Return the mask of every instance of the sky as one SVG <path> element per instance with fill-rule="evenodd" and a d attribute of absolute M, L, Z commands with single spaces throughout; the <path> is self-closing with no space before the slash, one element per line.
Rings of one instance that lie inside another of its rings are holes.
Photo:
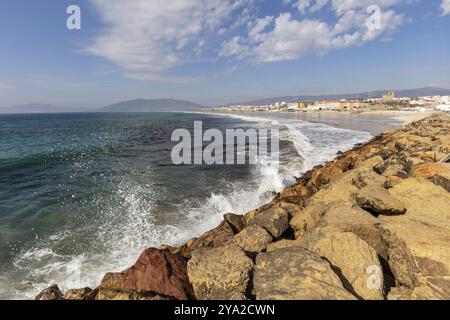
<path fill-rule="evenodd" d="M 94 108 L 136 98 L 171 98 L 189 100 L 206 106 L 287 95 L 353 93 L 389 89 L 401 89 L 431 86 L 450 88 L 450 0 L 169 0 L 0 0 L 0 107 L 32 103 L 46 103 L 65 107 Z M 66 22 L 70 15 L 66 10 L 71 4 L 80 7 L 81 29 L 69 29 Z"/>

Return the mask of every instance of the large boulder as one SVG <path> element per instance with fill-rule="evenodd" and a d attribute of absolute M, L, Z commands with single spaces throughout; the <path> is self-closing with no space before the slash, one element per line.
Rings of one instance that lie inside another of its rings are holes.
<path fill-rule="evenodd" d="M 380 215 L 403 215 L 406 211 L 405 205 L 399 200 L 392 196 L 386 189 L 379 187 L 370 186 L 362 189 L 356 194 L 356 201 L 359 206 L 363 209 L 377 216 Z"/>
<path fill-rule="evenodd" d="M 333 271 L 329 263 L 323 259 L 317 254 L 309 251 L 301 247 L 290 247 L 259 254 L 256 259 L 256 263 L 253 280 L 254 294 L 258 300 L 319 300 L 324 299 L 351 300 L 356 298 L 347 291 L 346 291 L 339 278 Z"/>
<path fill-rule="evenodd" d="M 305 246 L 310 250 L 317 253 L 328 261 L 337 274 L 340 276 L 341 280 L 346 288 L 357 296 L 363 299 L 378 300 L 384 299 L 384 285 L 382 268 L 376 252 L 364 241 L 352 233 L 346 232 L 325 232 L 323 235 L 307 242 Z"/>
<path fill-rule="evenodd" d="M 202 248 L 216 248 L 225 245 L 232 240 L 236 232 L 234 228 L 230 223 L 226 221 L 222 221 L 219 226 L 205 233 L 198 238 L 193 239 L 181 252 L 186 257 L 190 258 L 191 252 L 197 249 Z"/>
<path fill-rule="evenodd" d="M 125 290 L 133 290 L 138 291 L 151 292 L 166 296 L 172 297 L 179 300 L 186 300 L 193 297 L 193 291 L 188 279 L 186 270 L 187 268 L 187 261 L 183 256 L 153 248 L 151 248 L 144 251 L 133 266 L 125 271 L 121 283 L 121 288 Z"/>
<path fill-rule="evenodd" d="M 36 296 L 34 300 L 62 300 L 64 299 L 64 295 L 57 285 L 53 285 L 45 289 Z"/>
<path fill-rule="evenodd" d="M 66 292 L 64 296 L 64 299 L 69 300 L 84 300 L 92 291 L 92 289 L 87 287 L 83 288 L 77 289 L 71 289 Z"/>
<path fill-rule="evenodd" d="M 245 251 L 251 253 L 258 253 L 264 251 L 269 243 L 271 243 L 273 239 L 271 235 L 263 228 L 257 225 L 251 225 L 244 229 L 238 234 L 233 238 L 232 242 L 240 247 Z"/>
<path fill-rule="evenodd" d="M 346 201 L 336 201 L 329 203 L 317 203 L 307 207 L 300 215 L 293 218 L 290 223 L 295 232 L 296 238 L 301 239 L 315 238 L 324 232 L 352 232 L 360 238 L 368 243 L 381 257 L 386 257 L 385 246 L 383 242 L 379 228 L 380 222 L 373 216 L 356 205 Z"/>
<path fill-rule="evenodd" d="M 273 208 L 263 211 L 259 213 L 251 220 L 251 224 L 258 225 L 265 229 L 275 238 L 279 237 L 286 231 L 289 226 L 289 217 L 288 213 L 284 208 L 279 207 L 277 208 Z"/>
<path fill-rule="evenodd" d="M 301 246 L 303 247 L 302 241 L 300 240 L 295 240 L 284 239 L 274 242 L 271 243 L 267 246 L 266 251 L 267 252 L 275 251 L 276 250 L 290 247 Z"/>
<path fill-rule="evenodd" d="M 252 260 L 248 257 L 242 249 L 235 245 L 226 245 L 228 246 L 210 249 L 199 249 L 192 252 L 192 258 L 189 260 L 187 268 L 189 279 L 193 287 L 196 298 L 200 300 L 244 300 L 251 273 L 254 265 Z"/>
<path fill-rule="evenodd" d="M 226 222 L 233 228 L 235 233 L 239 233 L 244 228 L 243 217 L 242 215 L 239 215 L 231 213 L 225 213 L 223 217 Z"/>
<path fill-rule="evenodd" d="M 83 298 L 83 300 L 159 300 L 164 299 L 162 300 L 173 299 L 170 297 L 162 296 L 157 294 L 153 292 L 148 292 L 132 290 L 123 289 L 122 284 L 124 273 L 106 273 L 99 287 L 93 290 L 93 291 Z"/>
<path fill-rule="evenodd" d="M 383 222 L 382 229 L 383 238 L 388 247 L 388 262 L 398 284 L 413 289 L 417 287 L 429 287 L 450 298 L 450 251 L 448 246 L 450 239 L 450 194 L 444 189 L 428 180 L 422 179 L 410 178 L 404 180 L 399 184 L 393 187 L 390 192 L 395 197 L 402 200 L 408 210 L 404 216 L 382 216 L 378 218 Z"/>
<path fill-rule="evenodd" d="M 428 179 L 432 178 L 437 175 L 442 174 L 448 174 L 450 170 L 450 165 L 448 164 L 442 163 L 428 162 L 419 165 L 415 168 L 412 174 L 413 177 L 420 178 L 428 178 Z"/>

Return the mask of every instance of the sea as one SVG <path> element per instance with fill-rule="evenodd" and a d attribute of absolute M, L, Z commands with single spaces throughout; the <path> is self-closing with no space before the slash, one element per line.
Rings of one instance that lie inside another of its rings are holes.
<path fill-rule="evenodd" d="M 31 299 L 44 288 L 56 283 L 63 291 L 70 288 L 95 287 L 106 272 L 121 271 L 132 265 L 143 250 L 149 247 L 158 247 L 162 244 L 178 245 L 218 225 L 224 213 L 243 214 L 270 201 L 274 193 L 293 183 L 295 178 L 314 166 L 334 158 L 339 151 L 344 151 L 369 139 L 380 132 L 401 126 L 399 119 L 376 116 L 321 114 L 265 113 L 249 114 L 187 113 L 92 113 L 0 115 L 0 299 Z M 180 127 L 192 131 L 195 121 L 202 121 L 204 130 L 215 127 L 223 132 L 227 129 L 278 129 L 280 142 L 280 168 L 266 167 L 263 161 L 250 165 L 174 165 L 171 159 L 171 152 L 176 143 L 171 141 L 172 132 Z"/>

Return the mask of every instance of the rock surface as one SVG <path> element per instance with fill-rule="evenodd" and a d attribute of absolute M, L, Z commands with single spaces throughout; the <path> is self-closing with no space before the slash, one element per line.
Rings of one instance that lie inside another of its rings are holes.
<path fill-rule="evenodd" d="M 41 292 L 35 297 L 35 300 L 62 300 L 64 299 L 64 295 L 57 285 L 53 285 L 48 288 L 45 289 Z"/>
<path fill-rule="evenodd" d="M 372 187 L 366 187 L 360 190 L 356 195 L 356 203 L 363 209 L 367 211 L 376 215 L 400 215 L 405 214 L 406 210 L 405 206 L 402 202 L 391 195 L 386 189 L 379 187 Z"/>
<path fill-rule="evenodd" d="M 245 251 L 251 253 L 259 253 L 265 250 L 268 244 L 272 242 L 273 238 L 265 229 L 257 225 L 251 225 L 244 229 L 238 234 L 234 238 L 231 242 L 241 247 Z"/>
<path fill-rule="evenodd" d="M 324 299 L 351 300 L 356 298 L 345 290 L 340 280 L 331 268 L 330 264 L 318 255 L 300 247 L 292 247 L 259 254 L 256 259 L 256 263 L 253 280 L 254 292 L 257 300 L 319 300 Z"/>
<path fill-rule="evenodd" d="M 242 249 L 235 245 L 228 245 L 228 246 L 211 249 L 199 249 L 192 252 L 192 257 L 189 261 L 187 267 L 189 279 L 192 284 L 196 298 L 200 300 L 244 300 L 247 287 L 253 267 L 253 261 L 248 257 Z"/>
<path fill-rule="evenodd" d="M 255 224 L 260 226 L 267 230 L 274 238 L 280 237 L 287 229 L 289 225 L 289 216 L 287 211 L 281 207 L 269 209 L 257 214 L 251 221 L 251 224 Z"/>
<path fill-rule="evenodd" d="M 357 296 L 364 299 L 371 300 L 384 300 L 384 282 L 382 268 L 375 250 L 369 246 L 366 242 L 357 237 L 355 234 L 347 232 L 328 232 L 312 241 L 310 240 L 307 245 L 308 249 L 319 254 L 319 255 L 327 260 L 338 275 L 346 288 Z"/>
<path fill-rule="evenodd" d="M 193 291 L 187 276 L 187 262 L 185 258 L 180 255 L 170 253 L 166 251 L 151 248 L 144 251 L 136 262 L 132 267 L 125 271 L 121 283 L 121 289 L 138 291 L 151 292 L 181 300 L 187 300 L 193 297 Z"/>
<path fill-rule="evenodd" d="M 412 289 L 423 286 L 428 287 L 446 297 L 450 297 L 450 212 L 449 208 L 450 200 L 450 194 L 443 188 L 434 184 L 430 181 L 423 179 L 410 178 L 403 181 L 392 189 L 391 193 L 397 197 L 405 199 L 405 203 L 408 210 L 404 216 L 392 217 L 385 216 L 380 218 L 383 222 L 383 236 L 388 246 L 388 261 L 398 283 Z"/>
<path fill-rule="evenodd" d="M 69 290 L 65 293 L 64 298 L 66 300 L 82 300 L 89 295 L 92 291 L 92 289 L 87 287 L 79 289 L 73 289 Z"/>

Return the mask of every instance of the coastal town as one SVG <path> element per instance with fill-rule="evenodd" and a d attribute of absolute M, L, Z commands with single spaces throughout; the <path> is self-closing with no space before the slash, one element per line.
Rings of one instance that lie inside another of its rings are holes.
<path fill-rule="evenodd" d="M 415 98 L 405 97 L 396 97 L 396 91 L 389 91 L 379 98 L 355 99 L 323 100 L 317 101 L 276 102 L 276 103 L 264 105 L 232 105 L 213 108 L 214 111 L 223 112 L 318 112 L 322 111 L 339 112 L 353 112 L 376 111 L 409 111 L 414 112 L 439 111 L 450 112 L 450 96 L 424 96 Z"/>

